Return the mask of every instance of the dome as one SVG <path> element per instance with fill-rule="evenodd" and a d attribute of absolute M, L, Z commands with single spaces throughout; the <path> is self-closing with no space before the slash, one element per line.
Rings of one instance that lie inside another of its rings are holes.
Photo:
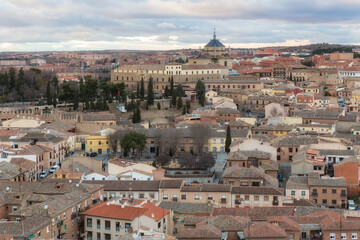
<path fill-rule="evenodd" d="M 206 47 L 225 47 L 220 41 L 216 39 L 216 34 L 214 29 L 214 32 L 213 39 L 211 39 L 209 43 L 204 46 Z"/>

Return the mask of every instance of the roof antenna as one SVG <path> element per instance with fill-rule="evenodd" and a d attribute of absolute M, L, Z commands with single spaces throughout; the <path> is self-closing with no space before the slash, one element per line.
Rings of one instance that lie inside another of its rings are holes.
<path fill-rule="evenodd" d="M 215 41 L 216 37 L 216 28 L 214 26 L 214 33 L 213 38 Z"/>

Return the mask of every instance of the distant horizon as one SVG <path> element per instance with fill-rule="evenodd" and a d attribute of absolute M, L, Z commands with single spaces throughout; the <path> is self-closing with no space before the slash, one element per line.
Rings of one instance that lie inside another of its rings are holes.
<path fill-rule="evenodd" d="M 27 50 L 21 51 L 23 50 L 4 51 L 0 51 L 0 53 L 32 53 L 53 52 L 83 52 L 90 51 L 88 52 L 101 51 L 127 51 L 132 52 L 140 51 L 138 52 L 150 51 L 154 52 L 161 51 L 171 51 L 192 50 L 199 50 L 199 48 L 193 48 L 189 47 L 187 48 L 183 47 L 185 48 L 163 49 L 99 49 L 89 49 L 67 50 Z M 356 46 L 360 47 L 360 44 L 350 43 L 335 43 L 319 42 L 317 43 L 313 43 L 294 45 L 267 45 L 256 47 L 231 47 L 231 45 L 230 44 L 230 49 L 235 49 L 233 50 L 242 49 L 253 49 L 274 48 L 287 48 L 298 47 L 305 46 L 303 47 L 320 44 L 332 45 L 351 46 Z M 202 50 L 206 43 L 205 42 L 204 44 L 202 44 L 201 48 Z M 237 44 L 232 44 L 235 45 Z"/>

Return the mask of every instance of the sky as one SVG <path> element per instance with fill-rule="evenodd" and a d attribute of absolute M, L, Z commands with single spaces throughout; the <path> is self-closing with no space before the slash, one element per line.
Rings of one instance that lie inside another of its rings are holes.
<path fill-rule="evenodd" d="M 360 0 L 180 0 L 0 0 L 0 51 L 62 51 L 118 49 L 137 50 L 161 50 L 203 47 L 212 37 L 214 26 L 218 37 L 227 47 L 238 48 L 252 48 L 268 46 L 291 46 L 325 42 L 329 43 L 352 44 L 360 44 Z"/>

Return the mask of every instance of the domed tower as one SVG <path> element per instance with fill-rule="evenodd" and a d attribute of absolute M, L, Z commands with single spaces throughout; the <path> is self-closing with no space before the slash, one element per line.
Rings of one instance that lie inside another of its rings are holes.
<path fill-rule="evenodd" d="M 216 32 L 214 28 L 213 40 L 212 38 L 209 43 L 205 45 L 203 52 L 205 54 L 214 57 L 221 56 L 227 54 L 227 52 L 225 46 L 217 39 L 216 38 Z"/>

